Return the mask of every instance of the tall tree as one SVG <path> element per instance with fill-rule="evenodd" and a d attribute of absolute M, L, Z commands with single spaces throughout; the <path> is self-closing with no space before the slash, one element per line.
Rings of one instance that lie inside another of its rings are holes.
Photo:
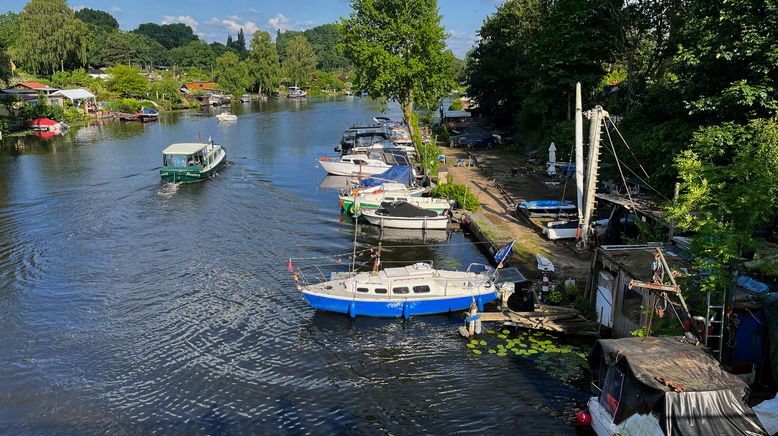
<path fill-rule="evenodd" d="M 278 53 L 269 33 L 262 31 L 256 31 L 250 42 L 250 50 L 248 54 L 248 65 L 250 78 L 253 86 L 257 89 L 259 94 L 268 93 L 280 84 L 280 63 Z"/>
<path fill-rule="evenodd" d="M 316 57 L 310 45 L 304 36 L 298 35 L 291 40 L 286 47 L 286 59 L 284 63 L 284 68 L 289 79 L 297 85 L 306 85 L 315 71 L 316 65 Z"/>
<path fill-rule="evenodd" d="M 9 12 L 5 14 L 0 14 L 0 47 L 4 47 L 6 49 L 11 49 L 17 41 L 20 30 L 20 21 L 19 14 Z"/>
<path fill-rule="evenodd" d="M 116 19 L 110 14 L 104 11 L 87 8 L 83 8 L 75 12 L 76 17 L 88 25 L 105 28 L 109 30 L 119 30 L 119 25 Z"/>
<path fill-rule="evenodd" d="M 196 40 L 183 47 L 177 47 L 170 50 L 171 61 L 177 66 L 205 68 L 209 69 L 214 65 L 216 57 L 212 48 L 206 43 L 200 40 Z"/>
<path fill-rule="evenodd" d="M 275 41 L 280 60 L 282 64 L 285 62 L 287 52 L 286 48 L 290 41 L 297 36 L 304 34 L 297 31 L 287 30 L 283 32 L 277 29 Z"/>
<path fill-rule="evenodd" d="M 86 58 L 86 41 L 84 37 L 87 31 L 86 25 L 75 17 L 74 13 L 68 6 L 66 0 L 30 0 L 21 13 L 19 35 L 17 43 L 17 58 L 29 71 L 35 74 L 40 73 L 52 73 L 58 69 L 64 70 L 65 66 L 71 67 L 84 65 Z"/>
<path fill-rule="evenodd" d="M 249 76 L 248 69 L 245 63 L 241 61 L 236 53 L 228 52 L 216 59 L 215 73 L 218 78 L 219 86 L 228 93 L 234 96 L 240 96 L 246 92 L 246 88 L 249 84 Z"/>
<path fill-rule="evenodd" d="M 402 107 L 405 120 L 410 123 L 414 100 L 427 106 L 450 90 L 453 83 L 448 59 L 444 54 L 446 37 L 442 26 L 436 0 L 351 0 L 352 12 L 349 18 L 342 21 L 345 54 L 355 66 L 357 86 L 366 89 L 371 96 L 381 97 L 398 102 Z"/>
<path fill-rule="evenodd" d="M 303 34 L 309 42 L 317 58 L 317 68 L 326 71 L 330 71 L 341 68 L 345 68 L 349 66 L 349 62 L 338 47 L 342 40 L 342 36 L 340 28 L 337 24 L 330 23 L 305 30 Z"/>
<path fill-rule="evenodd" d="M 153 23 L 145 23 L 138 26 L 133 32 L 143 34 L 155 40 L 164 46 L 167 50 L 177 47 L 183 47 L 194 41 L 198 40 L 191 27 L 185 24 L 181 23 L 165 24 L 161 25 Z"/>

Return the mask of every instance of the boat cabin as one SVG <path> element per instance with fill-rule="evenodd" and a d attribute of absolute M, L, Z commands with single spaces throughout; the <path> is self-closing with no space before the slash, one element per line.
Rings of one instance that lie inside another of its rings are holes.
<path fill-rule="evenodd" d="M 212 144 L 202 143 L 177 143 L 169 146 L 163 152 L 163 166 L 175 168 L 183 168 L 199 166 L 204 168 L 213 159 L 216 149 L 212 147 L 207 147 Z"/>

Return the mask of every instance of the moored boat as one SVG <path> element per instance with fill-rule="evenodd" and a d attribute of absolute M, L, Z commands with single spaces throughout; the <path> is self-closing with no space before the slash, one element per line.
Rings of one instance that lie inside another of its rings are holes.
<path fill-rule="evenodd" d="M 368 223 L 385 228 L 418 229 L 426 230 L 431 229 L 446 229 L 450 220 L 448 214 L 422 208 L 405 201 L 398 201 L 396 202 L 384 202 L 376 209 L 372 209 L 360 210 L 360 216 L 364 218 Z"/>
<path fill-rule="evenodd" d="M 159 116 L 158 110 L 151 108 L 144 108 L 134 114 L 138 117 L 138 121 L 145 122 L 157 121 Z"/>
<path fill-rule="evenodd" d="M 302 98 L 307 96 L 307 92 L 304 90 L 296 86 L 289 86 L 287 89 L 287 98 Z"/>
<path fill-rule="evenodd" d="M 579 221 L 576 219 L 573 220 L 549 222 L 543 230 L 543 233 L 551 240 L 576 238 L 580 237 L 579 232 Z M 597 220 L 592 222 L 592 226 L 596 231 L 596 236 L 604 236 L 608 227 L 609 220 L 608 218 Z"/>
<path fill-rule="evenodd" d="M 524 201 L 519 203 L 516 207 L 516 214 L 522 213 L 531 217 L 564 217 L 576 215 L 577 209 L 575 204 L 569 201 L 547 200 L 537 200 L 535 201 Z"/>
<path fill-rule="evenodd" d="M 388 268 L 379 271 L 354 273 L 332 273 L 329 281 L 323 283 L 302 285 L 298 284 L 298 288 L 312 307 L 319 310 L 348 314 L 352 317 L 361 316 L 386 317 L 405 317 L 443 313 L 465 310 L 475 302 L 482 311 L 484 304 L 497 299 L 497 291 L 487 267 L 487 272 L 459 271 L 453 271 L 434 269 L 429 263 L 417 263 L 409 266 Z"/>
<path fill-rule="evenodd" d="M 220 121 L 237 121 L 238 118 L 237 115 L 233 114 L 228 111 L 225 111 L 215 116 Z"/>
<path fill-rule="evenodd" d="M 251 96 L 248 94 L 243 94 L 242 96 L 241 94 L 240 100 L 241 102 L 246 103 L 251 102 Z"/>
<path fill-rule="evenodd" d="M 163 151 L 163 165 L 160 171 L 161 178 L 166 181 L 190 183 L 202 181 L 212 177 L 222 167 L 226 164 L 226 152 L 223 147 L 212 142 L 206 143 L 180 143 L 172 144 Z"/>
<path fill-rule="evenodd" d="M 403 185 L 399 185 L 407 189 L 389 190 L 379 189 L 369 192 L 361 193 L 357 190 L 356 195 L 353 191 L 349 193 L 344 192 L 339 197 L 339 203 L 344 212 L 350 213 L 354 213 L 359 210 L 376 209 L 384 202 L 404 202 L 425 210 L 440 212 L 451 209 L 452 206 L 449 200 L 437 198 L 416 196 L 412 194 L 418 190 L 413 191 L 408 189 Z"/>
<path fill-rule="evenodd" d="M 335 158 L 323 157 L 319 159 L 319 164 L 326 170 L 328 174 L 348 176 L 363 177 L 379 174 L 384 172 L 393 166 L 376 157 L 372 157 L 360 154 L 342 156 L 340 159 Z"/>

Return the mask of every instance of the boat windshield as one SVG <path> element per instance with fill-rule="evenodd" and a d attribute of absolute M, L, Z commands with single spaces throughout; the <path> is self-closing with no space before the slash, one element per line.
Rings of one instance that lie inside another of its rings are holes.
<path fill-rule="evenodd" d="M 176 154 L 174 155 L 164 155 L 164 160 L 163 164 L 168 167 L 185 167 L 190 166 L 186 158 L 191 158 L 191 156 L 181 155 Z"/>

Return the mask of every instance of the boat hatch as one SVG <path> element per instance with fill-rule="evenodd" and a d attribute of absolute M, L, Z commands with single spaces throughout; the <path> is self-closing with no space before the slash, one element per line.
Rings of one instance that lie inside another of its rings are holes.
<path fill-rule="evenodd" d="M 471 263 L 468 267 L 466 271 L 468 272 L 475 273 L 485 273 L 490 274 L 494 272 L 494 268 L 490 267 L 490 266 L 478 263 Z"/>

